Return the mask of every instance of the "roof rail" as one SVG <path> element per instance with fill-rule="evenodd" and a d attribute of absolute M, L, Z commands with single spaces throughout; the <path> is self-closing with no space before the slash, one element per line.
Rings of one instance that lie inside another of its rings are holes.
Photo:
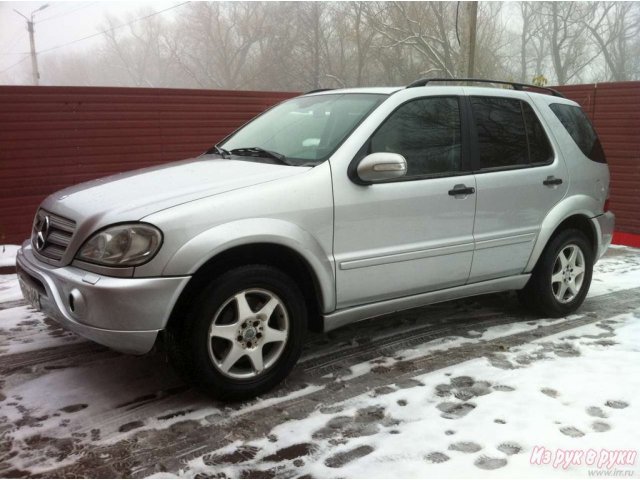
<path fill-rule="evenodd" d="M 426 86 L 429 82 L 465 82 L 488 83 L 507 85 L 511 86 L 514 90 L 535 89 L 540 89 L 548 92 L 557 97 L 566 98 L 562 93 L 552 88 L 533 85 L 520 83 L 486 79 L 466 78 L 425 78 L 414 81 L 405 88 L 410 88 Z"/>
<path fill-rule="evenodd" d="M 320 89 L 316 89 L 308 91 L 303 94 L 304 95 L 326 91 L 335 90 L 334 88 L 318 88 Z"/>

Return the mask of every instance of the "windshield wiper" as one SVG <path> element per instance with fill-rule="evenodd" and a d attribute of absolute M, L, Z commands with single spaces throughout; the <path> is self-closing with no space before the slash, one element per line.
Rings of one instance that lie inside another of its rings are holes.
<path fill-rule="evenodd" d="M 224 159 L 226 159 L 230 154 L 230 152 L 221 147 L 219 147 L 216 143 L 211 149 L 206 152 L 208 154 L 214 153 L 218 154 Z"/>
<path fill-rule="evenodd" d="M 280 153 L 269 150 L 264 149 L 260 147 L 244 147 L 230 150 L 228 153 L 233 155 L 242 156 L 269 158 L 277 161 L 285 165 L 293 166 L 294 164 L 288 161 L 285 155 Z"/>

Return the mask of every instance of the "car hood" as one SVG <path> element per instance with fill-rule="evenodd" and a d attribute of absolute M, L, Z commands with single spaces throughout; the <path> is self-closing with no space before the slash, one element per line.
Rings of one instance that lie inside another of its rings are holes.
<path fill-rule="evenodd" d="M 305 172 L 311 167 L 296 167 L 239 160 L 228 160 L 212 155 L 205 155 L 201 157 L 115 175 L 69 187 L 50 196 L 44 201 L 42 207 L 59 215 L 78 221 L 90 221 L 95 225 L 103 225 L 123 221 L 134 221 L 161 210 L 195 200 Z"/>

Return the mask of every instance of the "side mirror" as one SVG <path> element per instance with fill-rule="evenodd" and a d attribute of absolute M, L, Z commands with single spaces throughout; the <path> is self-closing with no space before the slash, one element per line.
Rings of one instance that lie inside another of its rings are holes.
<path fill-rule="evenodd" d="M 370 154 L 363 158 L 357 165 L 356 171 L 357 183 L 365 185 L 403 177 L 407 171 L 407 164 L 405 158 L 401 155 L 396 153 L 382 152 Z"/>

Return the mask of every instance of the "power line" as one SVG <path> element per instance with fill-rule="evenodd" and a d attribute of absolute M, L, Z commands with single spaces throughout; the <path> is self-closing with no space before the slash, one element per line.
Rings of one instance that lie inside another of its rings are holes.
<path fill-rule="evenodd" d="M 190 3 L 190 1 L 186 1 L 181 3 L 139 18 L 133 20 L 129 22 L 88 36 L 63 44 L 39 51 L 38 54 L 42 54 L 68 46 L 93 38 L 97 36 L 105 34 L 130 25 L 139 21 L 145 20 L 152 17 L 170 10 L 177 8 L 186 4 Z"/>
<path fill-rule="evenodd" d="M 133 24 L 139 21 L 145 20 L 154 16 L 190 3 L 190 1 L 186 1 L 142 17 L 140 17 L 129 22 L 94 34 L 57 46 L 37 52 L 39 54 L 46 53 L 55 50 L 101 35 Z M 25 57 L 19 61 L 0 71 L 0 74 L 5 72 L 18 65 L 24 62 L 29 57 Z M 18 54 L 22 54 L 26 55 L 29 53 L 22 52 Z"/>
<path fill-rule="evenodd" d="M 25 56 L 23 59 L 15 63 L 1 71 L 0 70 L 0 74 L 1 74 L 20 64 L 29 58 L 28 56 Z M 23 54 L 26 55 L 30 55 L 27 53 Z"/>
<path fill-rule="evenodd" d="M 70 10 L 64 11 L 55 15 L 54 15 L 38 20 L 38 23 L 40 23 L 53 19 L 63 16 L 65 16 L 83 9 L 94 5 L 99 2 L 94 1 L 76 8 Z"/>
<path fill-rule="evenodd" d="M 64 16 L 71 14 L 83 9 L 94 5 L 100 2 L 96 1 L 94 1 L 81 6 L 70 10 L 64 11 L 54 15 L 40 19 L 36 22 L 39 24 L 43 22 Z M 10 37 L 14 37 L 14 41 L 7 48 L 9 51 L 17 42 L 19 38 L 16 34 L 20 27 L 18 27 Z M 16 55 L 25 53 L 29 52 L 10 52 L 6 53 L 0 53 L 0 55 Z"/>
<path fill-rule="evenodd" d="M 7 51 L 11 50 L 21 38 L 18 36 L 18 32 L 22 27 L 23 29 L 22 25 L 20 25 L 15 28 L 9 37 L 9 38 L 13 38 L 13 41 L 6 47 L 5 52 L 1 54 L 4 55 L 10 55 L 13 54 Z"/>

